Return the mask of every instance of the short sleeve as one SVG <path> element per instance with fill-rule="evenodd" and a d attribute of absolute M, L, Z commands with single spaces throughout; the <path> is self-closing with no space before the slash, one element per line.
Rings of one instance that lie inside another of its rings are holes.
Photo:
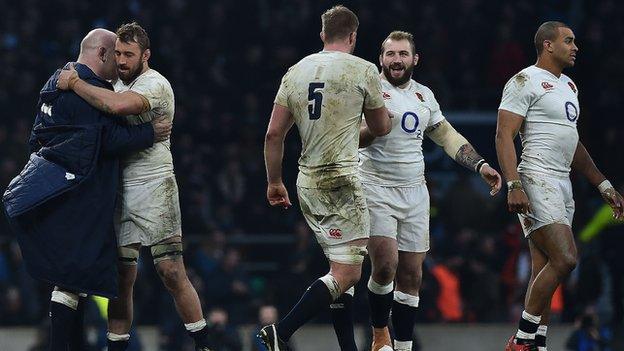
<path fill-rule="evenodd" d="M 150 110 L 156 109 L 161 107 L 161 101 L 164 96 L 164 91 L 165 87 L 163 82 L 159 81 L 156 77 L 140 77 L 132 86 L 130 90 L 141 95 L 149 102 L 150 106 Z"/>
<path fill-rule="evenodd" d="M 429 122 L 427 127 L 432 126 L 438 123 L 443 121 L 445 118 L 443 114 L 442 113 L 440 106 L 435 97 L 435 96 L 431 90 L 427 89 L 429 97 L 428 98 L 429 102 L 430 114 Z"/>
<path fill-rule="evenodd" d="M 283 76 L 281 81 L 280 86 L 274 100 L 274 103 L 281 106 L 288 108 L 288 90 L 290 82 L 289 79 L 289 74 L 291 70 L 289 68 L 289 71 Z"/>
<path fill-rule="evenodd" d="M 371 64 L 365 72 L 364 81 L 364 108 L 370 110 L 376 109 L 380 108 L 384 106 L 384 101 L 382 95 L 382 87 L 380 77 L 375 66 Z"/>
<path fill-rule="evenodd" d="M 525 117 L 532 103 L 533 98 L 533 94 L 531 93 L 529 77 L 523 72 L 517 74 L 508 81 L 504 88 L 499 109 L 508 111 L 516 114 Z"/>

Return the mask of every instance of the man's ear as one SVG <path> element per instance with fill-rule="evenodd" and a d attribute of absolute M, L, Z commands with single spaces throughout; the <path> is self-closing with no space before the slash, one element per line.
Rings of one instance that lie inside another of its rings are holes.
<path fill-rule="evenodd" d="M 150 49 L 146 49 L 143 53 L 143 57 L 142 60 L 144 61 L 148 61 L 151 56 L 151 52 Z"/>
<path fill-rule="evenodd" d="M 102 62 L 106 62 L 107 58 L 106 56 L 107 50 L 107 49 L 103 47 L 99 47 L 98 50 L 98 57 Z"/>

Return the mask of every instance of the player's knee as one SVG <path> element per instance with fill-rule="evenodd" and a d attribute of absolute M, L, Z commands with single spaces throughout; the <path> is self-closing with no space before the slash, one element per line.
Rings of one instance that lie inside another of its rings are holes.
<path fill-rule="evenodd" d="M 378 265 L 373 268 L 373 275 L 376 282 L 384 285 L 389 283 L 393 281 L 396 273 L 396 267 L 397 269 L 396 263 L 386 261 Z"/>
<path fill-rule="evenodd" d="M 171 290 L 177 290 L 182 284 L 185 278 L 185 272 L 181 268 L 176 265 L 171 264 L 169 265 L 165 264 L 161 264 L 157 269 L 158 273 L 167 289 Z"/>
<path fill-rule="evenodd" d="M 418 290 L 422 282 L 422 269 L 415 267 L 411 267 L 408 269 L 402 269 L 398 271 L 397 278 L 397 284 L 402 287 L 412 290 L 414 289 Z"/>
<path fill-rule="evenodd" d="M 577 264 L 577 256 L 571 253 L 566 253 L 557 259 L 552 262 L 554 266 L 558 273 L 562 276 L 566 276 L 570 273 L 576 268 Z"/>

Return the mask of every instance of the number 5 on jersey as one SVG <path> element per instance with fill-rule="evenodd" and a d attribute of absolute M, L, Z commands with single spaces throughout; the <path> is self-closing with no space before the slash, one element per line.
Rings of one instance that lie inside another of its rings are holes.
<path fill-rule="evenodd" d="M 313 82 L 309 84 L 308 93 L 308 111 L 310 120 L 318 120 L 321 116 L 321 110 L 323 98 L 323 94 L 322 90 L 325 84 L 324 82 Z"/>

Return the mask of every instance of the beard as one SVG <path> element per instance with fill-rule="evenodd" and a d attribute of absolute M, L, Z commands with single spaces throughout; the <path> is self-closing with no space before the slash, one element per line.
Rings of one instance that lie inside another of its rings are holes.
<path fill-rule="evenodd" d="M 382 64 L 382 70 L 385 76 L 389 83 L 390 83 L 394 86 L 400 86 L 408 82 L 411 78 L 414 67 L 413 64 L 407 66 L 402 63 L 397 63 L 387 66 Z M 400 77 L 396 78 L 392 76 L 392 69 L 404 69 L 403 73 Z"/>
<path fill-rule="evenodd" d="M 121 80 L 126 84 L 127 84 L 133 81 L 140 75 L 143 70 L 144 66 L 142 61 L 140 61 L 134 69 L 131 68 L 127 71 L 121 71 L 118 66 L 118 75 Z"/>

